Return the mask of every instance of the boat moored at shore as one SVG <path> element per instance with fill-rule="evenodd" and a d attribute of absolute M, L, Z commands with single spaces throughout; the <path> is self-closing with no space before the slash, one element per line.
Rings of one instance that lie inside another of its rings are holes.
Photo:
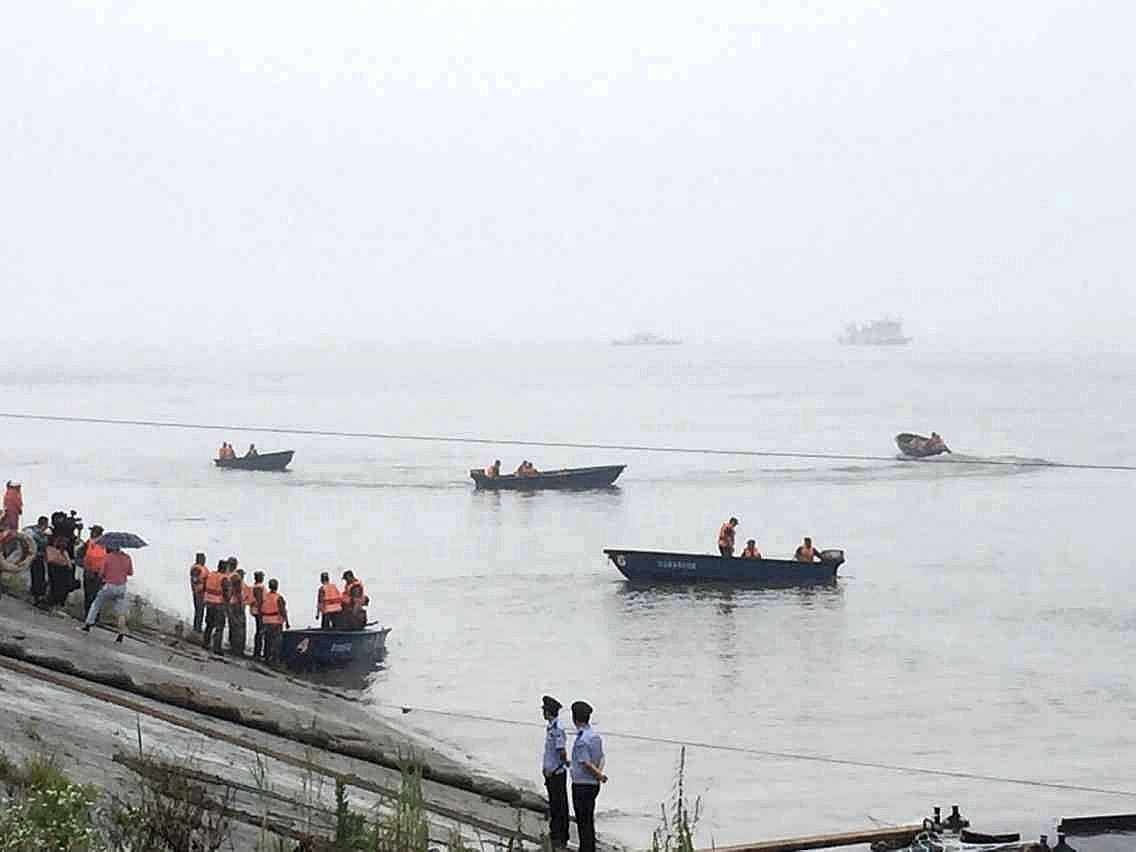
<path fill-rule="evenodd" d="M 625 465 L 602 466 L 541 471 L 532 475 L 524 476 L 513 474 L 503 474 L 493 477 L 488 476 L 484 470 L 471 469 L 469 473 L 478 490 L 535 490 L 550 489 L 571 490 L 592 489 L 610 487 L 625 469 Z"/>
<path fill-rule="evenodd" d="M 391 628 L 381 628 L 347 631 L 307 628 L 285 630 L 282 634 L 280 648 L 280 660 L 286 666 L 293 669 L 320 669 L 368 666 L 382 659 L 386 651 L 386 638 Z"/>
<path fill-rule="evenodd" d="M 748 559 L 715 555 L 617 549 L 611 548 L 603 551 L 619 571 L 629 580 L 635 582 L 680 583 L 734 583 L 748 585 L 776 587 L 830 584 L 836 582 L 837 570 L 844 561 L 843 550 L 829 549 L 820 552 L 821 562 L 805 562 L 792 559 Z"/>

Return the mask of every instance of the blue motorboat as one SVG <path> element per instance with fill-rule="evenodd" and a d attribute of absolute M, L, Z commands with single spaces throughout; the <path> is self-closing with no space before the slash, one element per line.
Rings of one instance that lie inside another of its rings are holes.
<path fill-rule="evenodd" d="M 836 549 L 820 551 L 821 561 L 805 562 L 789 559 L 750 559 L 715 555 L 616 549 L 605 549 L 605 553 L 619 571 L 629 580 L 635 582 L 680 583 L 732 583 L 743 585 L 782 587 L 815 585 L 835 583 L 839 566 L 844 563 L 844 551 Z"/>
<path fill-rule="evenodd" d="M 382 659 L 386 651 L 386 638 L 391 628 L 378 628 L 348 631 L 309 628 L 285 630 L 281 636 L 280 661 L 292 669 L 321 669 L 357 666 L 369 666 Z"/>

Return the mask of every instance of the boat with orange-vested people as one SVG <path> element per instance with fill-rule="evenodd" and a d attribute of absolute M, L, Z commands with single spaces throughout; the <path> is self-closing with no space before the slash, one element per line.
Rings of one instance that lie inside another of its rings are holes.
<path fill-rule="evenodd" d="M 500 474 L 491 477 L 482 469 L 471 469 L 469 473 L 478 490 L 536 490 L 549 489 L 572 490 L 593 489 L 610 487 L 625 469 L 625 465 L 601 466 L 540 471 L 526 475 L 510 474 Z"/>
<path fill-rule="evenodd" d="M 294 450 L 283 451 L 225 458 L 214 458 L 214 464 L 220 468 L 261 471 L 284 471 L 293 459 Z"/>

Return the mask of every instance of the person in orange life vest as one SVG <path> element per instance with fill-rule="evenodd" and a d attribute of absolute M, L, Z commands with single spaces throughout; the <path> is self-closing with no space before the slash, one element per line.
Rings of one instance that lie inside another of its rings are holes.
<path fill-rule="evenodd" d="M 762 555 L 756 546 L 756 543 L 754 539 L 747 540 L 746 546 L 740 555 L 741 558 L 746 559 L 762 559 Z"/>
<path fill-rule="evenodd" d="M 342 594 L 336 585 L 330 581 L 328 571 L 320 574 L 320 586 L 317 593 L 317 612 L 316 616 L 320 621 L 322 630 L 333 630 L 338 629 L 337 621 L 342 610 Z"/>
<path fill-rule="evenodd" d="M 728 521 L 722 524 L 719 531 L 717 544 L 722 557 L 733 557 L 734 551 L 736 529 L 739 522 L 736 517 L 731 517 Z"/>
<path fill-rule="evenodd" d="M 797 561 L 808 562 L 812 562 L 815 560 L 820 560 L 819 552 L 814 547 L 810 537 L 805 537 L 802 544 L 796 548 L 794 556 Z"/>
<path fill-rule="evenodd" d="M 261 606 L 261 616 L 264 624 L 265 640 L 265 660 L 271 663 L 278 662 L 280 645 L 283 629 L 290 626 L 285 599 L 278 592 L 278 582 L 276 578 L 271 578 L 268 584 L 268 591 L 264 594 Z"/>
<path fill-rule="evenodd" d="M 485 468 L 485 475 L 491 479 L 499 478 L 500 472 L 501 461 L 498 459 L 493 462 L 493 464 Z"/>
<path fill-rule="evenodd" d="M 369 603 L 363 585 L 354 575 L 352 571 L 348 570 L 343 573 L 342 578 L 344 582 L 341 605 L 342 609 L 338 623 L 339 629 L 348 630 L 362 630 L 366 625 L 367 617 L 365 608 Z"/>
<path fill-rule="evenodd" d="M 229 632 L 229 644 L 230 652 L 236 656 L 245 656 L 247 645 L 246 585 L 244 581 L 244 573 L 243 569 L 236 567 L 236 558 L 230 558 L 229 593 L 227 598 L 228 608 L 227 616 Z"/>
<path fill-rule="evenodd" d="M 206 577 L 210 573 L 206 563 L 206 553 L 198 552 L 195 556 L 195 560 L 189 569 L 189 576 L 194 609 L 193 626 L 193 631 L 199 634 L 202 630 L 205 611 L 204 594 L 204 586 Z"/>
<path fill-rule="evenodd" d="M 250 590 L 250 599 L 249 610 L 254 619 L 255 630 L 253 648 L 253 659 L 264 659 L 264 643 L 263 620 L 261 614 L 261 610 L 265 588 L 263 571 L 255 571 L 254 576 L 254 583 Z"/>
<path fill-rule="evenodd" d="M 22 485 L 8 481 L 3 501 L 3 523 L 6 529 L 13 530 L 18 530 L 20 517 L 23 509 Z"/>
<path fill-rule="evenodd" d="M 206 576 L 203 588 L 203 597 L 206 610 L 203 637 L 203 647 L 218 655 L 222 654 L 222 640 L 226 622 L 226 608 L 225 603 L 229 566 L 228 561 L 223 559 L 218 562 L 217 568 Z"/>
<path fill-rule="evenodd" d="M 97 540 L 103 534 L 104 530 L 100 525 L 92 525 L 90 532 L 90 539 L 81 546 L 76 554 L 76 559 L 83 567 L 84 612 L 89 611 L 99 589 L 102 585 L 102 571 L 107 551 Z"/>

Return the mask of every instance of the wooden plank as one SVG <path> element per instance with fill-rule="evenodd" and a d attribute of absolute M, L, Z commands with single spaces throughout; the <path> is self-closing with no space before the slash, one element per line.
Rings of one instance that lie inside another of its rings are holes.
<path fill-rule="evenodd" d="M 713 852 L 801 852 L 805 850 L 824 849 L 873 843 L 881 840 L 910 842 L 924 827 L 920 824 L 883 828 L 875 828 L 823 835 L 818 835 L 748 843 L 739 845 L 714 847 Z"/>

